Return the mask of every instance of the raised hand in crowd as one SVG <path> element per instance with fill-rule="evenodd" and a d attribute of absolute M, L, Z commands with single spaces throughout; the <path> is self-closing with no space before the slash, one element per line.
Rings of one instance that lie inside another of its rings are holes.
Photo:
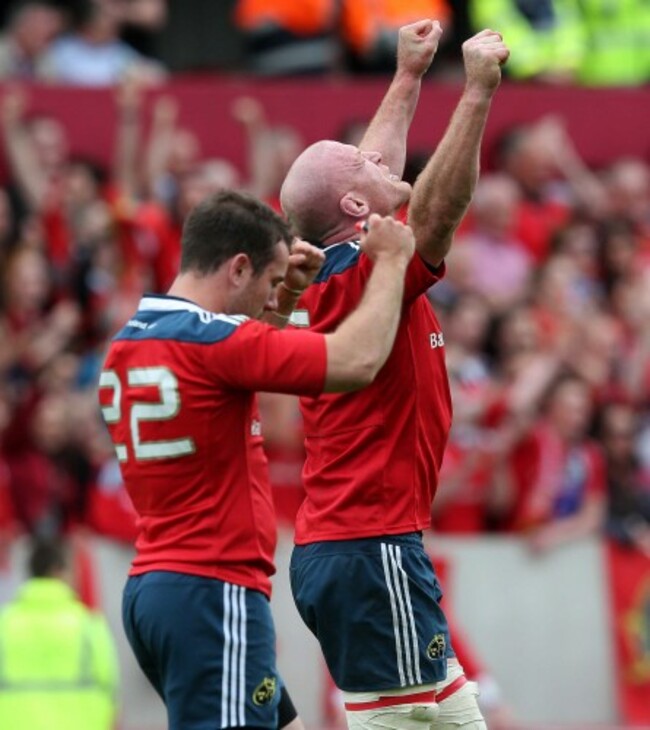
<path fill-rule="evenodd" d="M 141 176 L 142 169 L 140 156 L 143 95 L 143 84 L 136 74 L 126 73 L 116 87 L 115 100 L 116 104 L 118 125 L 116 139 L 115 162 L 115 180 L 118 185 L 120 194 L 124 201 L 134 201 L 142 196 L 144 181 Z"/>
<path fill-rule="evenodd" d="M 601 217 L 606 210 L 606 192 L 604 187 L 597 177 L 587 166 L 582 159 L 570 135 L 565 122 L 560 116 L 553 114 L 542 116 L 532 127 L 532 134 L 535 144 L 542 154 L 545 154 L 552 167 L 558 173 L 569 183 L 578 203 L 584 205 L 589 213 L 596 217 Z"/>
<path fill-rule="evenodd" d="M 148 198 L 155 199 L 159 197 L 161 192 L 160 187 L 161 182 L 169 173 L 170 161 L 172 157 L 179 113 L 178 103 L 175 98 L 167 94 L 163 94 L 153 102 L 151 130 L 145 153 L 145 193 Z"/>
<path fill-rule="evenodd" d="M 247 180 L 244 186 L 248 191 L 277 208 L 280 188 L 290 166 L 305 146 L 297 130 L 289 125 L 276 125 L 269 122 L 265 108 L 259 100 L 250 96 L 236 98 L 231 107 L 231 115 L 243 128 L 246 140 Z"/>
<path fill-rule="evenodd" d="M 45 176 L 39 163 L 37 154 L 25 124 L 25 116 L 29 101 L 28 96 L 23 88 L 15 84 L 6 88 L 2 98 L 0 114 L 2 126 L 2 138 L 11 173 L 28 207 L 34 210 L 40 209 L 44 202 L 48 186 Z"/>

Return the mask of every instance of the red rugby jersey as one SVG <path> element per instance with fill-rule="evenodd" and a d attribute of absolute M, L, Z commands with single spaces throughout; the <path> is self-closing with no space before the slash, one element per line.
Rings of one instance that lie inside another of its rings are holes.
<path fill-rule="evenodd" d="M 303 474 L 306 497 L 297 516 L 295 540 L 299 544 L 323 540 L 335 540 L 403 533 L 422 529 L 430 525 L 430 511 L 451 421 L 451 401 L 445 362 L 443 334 L 425 293 L 444 273 L 444 266 L 432 271 L 416 253 L 407 271 L 402 319 L 391 355 L 373 383 L 362 390 L 343 394 L 325 394 L 315 398 L 301 398 L 307 453 Z M 301 298 L 293 322 L 319 332 L 331 332 L 358 303 L 372 268 L 372 263 L 355 242 L 346 242 L 325 248 L 326 260 L 317 278 Z"/>
<path fill-rule="evenodd" d="M 100 403 L 116 449 L 126 488 L 137 513 L 138 537 L 131 575 L 161 569 L 217 578 L 270 594 L 270 576 L 274 573 L 273 557 L 276 540 L 276 525 L 255 397 L 256 390 L 315 395 L 323 391 L 326 372 L 325 338 L 317 333 L 281 331 L 250 319 L 211 313 L 186 300 L 164 296 L 145 296 L 137 312 L 111 342 L 99 384 Z"/>

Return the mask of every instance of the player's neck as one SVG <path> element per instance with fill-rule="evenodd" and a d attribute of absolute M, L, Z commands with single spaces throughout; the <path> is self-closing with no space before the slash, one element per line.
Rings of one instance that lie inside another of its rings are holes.
<path fill-rule="evenodd" d="M 191 272 L 179 273 L 167 293 L 169 295 L 189 300 L 203 309 L 213 312 L 220 312 L 225 311 L 225 301 L 222 294 L 222 289 L 217 275 L 199 276 Z"/>
<path fill-rule="evenodd" d="M 322 247 L 326 247 L 331 245 L 348 241 L 359 238 L 359 231 L 355 227 L 354 222 L 348 223 L 346 222 L 327 234 L 321 243 Z"/>

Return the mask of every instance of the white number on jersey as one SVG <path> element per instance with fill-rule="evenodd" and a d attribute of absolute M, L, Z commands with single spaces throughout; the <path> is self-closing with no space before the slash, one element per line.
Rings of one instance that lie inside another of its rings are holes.
<path fill-rule="evenodd" d="M 180 438 L 172 440 L 155 440 L 143 441 L 140 436 L 140 424 L 144 421 L 166 421 L 174 418 L 179 413 L 181 401 L 177 378 L 167 367 L 156 367 L 134 368 L 127 371 L 127 386 L 149 386 L 158 388 L 160 399 L 159 403 L 135 402 L 131 405 L 129 424 L 133 452 L 137 460 L 175 458 L 195 453 L 195 446 L 192 438 Z M 122 384 L 115 370 L 102 370 L 99 381 L 99 388 L 112 388 L 113 397 L 110 405 L 102 407 L 103 417 L 108 424 L 117 423 L 122 419 L 121 406 Z M 114 444 L 118 461 L 127 461 L 127 447 L 123 444 Z"/>

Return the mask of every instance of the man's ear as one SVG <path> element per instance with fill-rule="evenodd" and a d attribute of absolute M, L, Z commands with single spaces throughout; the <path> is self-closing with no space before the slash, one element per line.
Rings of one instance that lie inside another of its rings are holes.
<path fill-rule="evenodd" d="M 366 218 L 370 213 L 368 204 L 365 199 L 353 192 L 348 192 L 340 199 L 340 207 L 343 213 L 354 218 Z"/>
<path fill-rule="evenodd" d="M 239 288 L 245 285 L 252 275 L 253 269 L 249 256 L 244 253 L 238 253 L 230 259 L 228 267 L 228 274 L 231 285 L 235 287 Z"/>

